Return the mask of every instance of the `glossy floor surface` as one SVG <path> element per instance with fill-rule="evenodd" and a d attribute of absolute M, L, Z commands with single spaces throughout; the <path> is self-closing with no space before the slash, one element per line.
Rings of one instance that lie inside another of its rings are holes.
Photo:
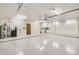
<path fill-rule="evenodd" d="M 35 37 L 30 38 L 16 41 L 8 42 L 4 43 L 0 43 L 0 54 L 3 55 L 72 55 L 79 54 L 79 38 L 75 38 L 62 36 L 59 36 L 47 34 L 46 35 Z"/>

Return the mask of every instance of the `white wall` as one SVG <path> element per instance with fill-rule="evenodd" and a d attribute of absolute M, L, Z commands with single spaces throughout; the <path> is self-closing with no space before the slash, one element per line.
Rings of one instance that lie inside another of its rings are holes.
<path fill-rule="evenodd" d="M 52 24 L 51 28 L 49 32 L 55 33 L 66 34 L 72 34 L 77 35 L 77 23 L 78 25 L 77 20 L 68 20 L 64 22 L 57 21 L 50 23 Z"/>
<path fill-rule="evenodd" d="M 32 25 L 32 33 L 33 35 L 40 34 L 40 24 L 37 20 L 36 22 L 33 22 Z"/>
<path fill-rule="evenodd" d="M 79 19 L 77 19 L 77 31 L 79 37 Z"/>
<path fill-rule="evenodd" d="M 51 26 L 50 25 L 50 30 L 48 30 L 48 32 L 55 33 L 56 29 L 55 31 L 55 24 L 52 23 L 54 22 L 50 22 Z"/>
<path fill-rule="evenodd" d="M 24 36 L 26 34 L 25 29 L 22 28 L 25 28 L 26 23 L 25 25 L 26 22 L 24 21 L 27 20 L 27 16 L 22 15 L 18 14 L 12 19 L 11 27 L 13 27 L 11 28 L 17 27 L 17 35 L 20 36 Z"/>

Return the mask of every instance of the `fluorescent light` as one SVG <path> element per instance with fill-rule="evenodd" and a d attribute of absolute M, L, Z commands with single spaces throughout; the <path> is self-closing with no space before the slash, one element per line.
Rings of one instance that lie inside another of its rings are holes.
<path fill-rule="evenodd" d="M 59 9 L 55 8 L 55 13 L 59 15 L 61 13 Z"/>
<path fill-rule="evenodd" d="M 49 11 L 52 13 L 56 13 L 58 16 L 60 14 L 60 10 L 56 8 L 54 8 Z"/>
<path fill-rule="evenodd" d="M 55 13 L 59 15 L 60 13 L 55 10 L 54 11 Z"/>

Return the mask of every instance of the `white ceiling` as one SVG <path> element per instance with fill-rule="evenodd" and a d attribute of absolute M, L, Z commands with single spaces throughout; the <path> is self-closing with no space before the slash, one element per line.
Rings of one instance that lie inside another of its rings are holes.
<path fill-rule="evenodd" d="M 41 16 L 44 16 L 46 14 L 50 15 L 50 16 L 54 14 L 50 13 L 50 11 L 52 8 L 56 8 L 60 10 L 61 13 L 64 12 L 77 8 L 79 8 L 79 4 L 75 3 L 62 3 L 64 4 L 60 3 L 62 4 L 58 3 L 24 3 L 22 7 L 21 8 L 18 13 L 24 15 L 28 17 L 30 19 L 28 20 L 34 21 L 35 20 L 39 20 L 40 15 Z M 11 18 L 17 14 L 17 13 L 16 13 L 18 8 L 18 4 L 16 3 L 7 3 L 9 4 L 5 3 L 3 3 L 1 4 L 0 2 L 0 18 L 5 17 L 10 17 Z M 52 18 L 51 19 L 57 18 L 55 19 L 66 19 L 68 17 L 72 17 L 70 18 L 75 17 L 79 15 L 79 11 L 74 12 L 69 14 L 67 14 L 62 17 L 63 16 L 59 16 Z"/>

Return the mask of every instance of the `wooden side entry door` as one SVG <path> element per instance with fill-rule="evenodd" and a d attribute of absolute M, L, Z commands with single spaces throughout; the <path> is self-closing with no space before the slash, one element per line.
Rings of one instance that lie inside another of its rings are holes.
<path fill-rule="evenodd" d="M 26 33 L 27 35 L 31 35 L 31 25 L 32 24 L 28 23 L 26 25 Z"/>

